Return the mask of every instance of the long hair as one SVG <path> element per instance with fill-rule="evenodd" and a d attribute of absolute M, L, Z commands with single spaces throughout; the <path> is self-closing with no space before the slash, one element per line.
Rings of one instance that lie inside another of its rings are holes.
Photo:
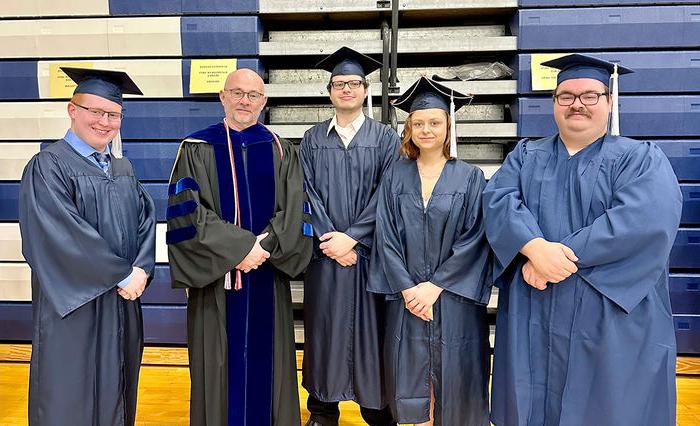
<path fill-rule="evenodd" d="M 411 160 L 416 160 L 420 155 L 420 148 L 412 141 L 412 119 L 413 113 L 410 113 L 404 125 L 402 133 L 402 138 L 401 151 L 404 156 Z M 443 156 L 447 159 L 451 159 L 450 152 L 450 148 L 449 144 L 451 131 L 451 121 L 447 112 L 445 114 L 447 129 L 445 141 L 443 141 L 442 152 Z"/>

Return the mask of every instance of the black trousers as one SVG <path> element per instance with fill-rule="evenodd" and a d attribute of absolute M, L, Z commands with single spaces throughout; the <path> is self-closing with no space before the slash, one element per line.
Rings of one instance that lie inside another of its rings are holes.
<path fill-rule="evenodd" d="M 339 421 L 340 414 L 339 407 L 339 402 L 324 402 L 317 399 L 310 395 L 307 401 L 307 407 L 310 413 L 310 420 L 316 421 L 324 426 L 337 426 Z M 394 426 L 397 424 L 393 419 L 388 406 L 380 410 L 360 407 L 361 416 L 369 426 Z"/>

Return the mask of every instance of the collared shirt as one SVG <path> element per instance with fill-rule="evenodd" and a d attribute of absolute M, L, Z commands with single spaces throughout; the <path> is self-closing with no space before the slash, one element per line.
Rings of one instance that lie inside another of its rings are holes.
<path fill-rule="evenodd" d="M 339 126 L 337 122 L 337 117 L 335 114 L 329 125 L 327 132 L 327 137 L 334 127 L 345 147 L 347 148 L 350 143 L 361 127 L 365 120 L 365 116 L 364 113 L 360 113 L 356 119 L 351 122 L 348 126 L 344 127 Z"/>
<path fill-rule="evenodd" d="M 93 155 L 94 153 L 99 152 L 85 142 L 70 129 L 69 129 L 63 139 L 67 141 L 72 148 L 76 150 L 79 154 L 87 159 L 101 169 L 101 168 L 97 160 Z M 103 153 L 109 155 L 110 153 L 110 148 L 108 144 L 103 152 Z"/>
<path fill-rule="evenodd" d="M 102 170 L 97 160 L 93 155 L 98 150 L 96 150 L 85 142 L 70 129 L 69 129 L 63 139 L 75 150 L 89 161 Z M 116 284 L 118 287 L 123 288 L 127 286 L 133 275 L 133 269 L 132 272 L 125 278 Z M 110 149 L 108 144 L 103 152 L 104 154 L 110 154 Z"/>

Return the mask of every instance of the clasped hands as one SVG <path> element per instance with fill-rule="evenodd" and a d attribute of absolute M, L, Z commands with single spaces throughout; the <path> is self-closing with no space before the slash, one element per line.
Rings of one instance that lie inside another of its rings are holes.
<path fill-rule="evenodd" d="M 246 256 L 235 268 L 245 273 L 249 273 L 251 270 L 255 270 L 260 266 L 270 257 L 270 253 L 261 247 L 261 241 L 268 236 L 268 232 L 258 235 L 252 248 Z"/>
<path fill-rule="evenodd" d="M 578 259 L 572 249 L 567 246 L 560 243 L 550 242 L 542 238 L 535 238 L 524 245 L 520 252 L 528 258 L 528 261 L 523 265 L 522 270 L 523 277 L 526 283 L 539 290 L 543 290 L 547 288 L 547 283 L 557 283 L 563 281 L 578 270 L 576 263 Z"/>
<path fill-rule="evenodd" d="M 131 279 L 127 285 L 123 288 L 117 288 L 117 293 L 122 297 L 127 300 L 135 300 L 140 297 L 145 289 L 148 279 L 148 275 L 142 268 L 138 267 L 132 267 L 132 275 Z"/>
<path fill-rule="evenodd" d="M 341 232 L 334 231 L 323 234 L 319 239 L 321 243 L 319 247 L 325 255 L 334 260 L 343 267 L 351 266 L 357 263 L 358 258 L 357 252 L 353 249 L 358 242 L 346 234 Z"/>
<path fill-rule="evenodd" d="M 443 289 L 429 281 L 426 281 L 404 290 L 402 292 L 406 308 L 414 315 L 426 321 L 430 321 L 433 319 L 432 310 L 433 305 L 437 300 Z"/>

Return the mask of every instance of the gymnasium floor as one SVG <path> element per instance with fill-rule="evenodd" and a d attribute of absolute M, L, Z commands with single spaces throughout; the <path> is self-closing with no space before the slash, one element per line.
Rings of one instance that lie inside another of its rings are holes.
<path fill-rule="evenodd" d="M 182 365 L 182 351 L 175 351 L 171 354 L 154 353 L 147 350 L 144 359 L 144 365 L 141 370 L 137 419 L 137 426 L 184 426 L 188 425 L 189 378 L 187 366 Z M 8 345 L 0 345 L 0 426 L 23 426 L 27 424 L 27 393 L 29 370 L 29 365 L 26 361 L 27 348 L 23 344 L 19 351 L 14 348 L 8 350 Z M 700 375 L 679 375 L 677 380 L 678 392 L 678 426 L 700 426 Z M 341 408 L 341 426 L 360 426 L 365 424 L 360 417 L 358 407 L 352 403 L 342 403 Z M 305 422 L 309 416 L 305 408 L 306 392 L 301 386 L 299 390 L 302 403 L 302 417 Z M 689 358 L 694 372 L 698 373 L 699 358 Z M 679 371 L 685 368 L 680 362 Z"/>

